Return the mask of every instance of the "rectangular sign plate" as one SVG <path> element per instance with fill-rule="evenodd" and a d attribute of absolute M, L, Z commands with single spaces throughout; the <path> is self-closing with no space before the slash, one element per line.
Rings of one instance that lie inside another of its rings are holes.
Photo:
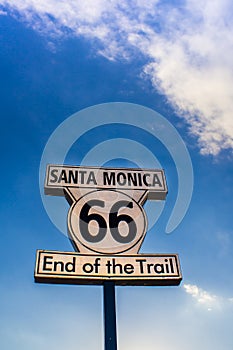
<path fill-rule="evenodd" d="M 73 166 L 56 165 L 48 165 L 47 167 L 45 185 L 45 194 L 52 195 L 63 195 L 64 188 L 70 188 L 74 187 L 85 188 L 105 189 L 138 190 L 148 191 L 148 199 L 152 199 L 165 200 L 167 193 L 167 189 L 164 171 L 160 169 L 147 169 L 133 168 L 129 169 L 121 168 L 112 168 Z"/>
<path fill-rule="evenodd" d="M 146 285 L 150 286 L 179 285 L 182 279 L 178 255 L 176 254 L 159 254 L 117 255 L 90 255 L 68 252 L 63 252 L 39 250 L 37 252 L 35 271 L 34 277 L 36 282 L 43 283 L 78 284 L 101 284 L 109 280 L 114 281 L 116 285 Z"/>

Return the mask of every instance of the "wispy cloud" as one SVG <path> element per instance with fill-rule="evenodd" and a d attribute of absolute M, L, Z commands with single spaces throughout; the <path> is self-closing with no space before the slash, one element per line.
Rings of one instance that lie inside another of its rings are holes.
<path fill-rule="evenodd" d="M 173 2 L 154 0 L 143 2 L 139 0 L 131 0 L 124 2 L 117 0 L 89 0 L 88 3 L 80 0 L 63 0 L 59 1 L 51 0 L 0 0 L 3 10 L 23 20 L 36 30 L 44 34 L 54 36 L 74 35 L 83 36 L 94 41 L 97 52 L 110 60 L 123 59 L 133 60 L 138 55 L 143 55 L 147 62 L 142 68 L 142 72 L 150 78 L 153 85 L 156 89 L 164 94 L 180 116 L 186 120 L 190 127 L 190 132 L 197 137 L 201 153 L 217 155 L 222 149 L 233 149 L 233 67 L 232 63 L 233 55 L 233 4 L 231 0 L 182 0 Z"/>
<path fill-rule="evenodd" d="M 216 236 L 218 244 L 218 255 L 221 257 L 225 257 L 229 255 L 231 255 L 231 241 L 232 233 L 230 232 L 224 231 L 220 231 L 216 233 Z"/>
<path fill-rule="evenodd" d="M 183 288 L 187 294 L 190 294 L 199 305 L 203 305 L 209 312 L 213 309 L 219 309 L 226 305 L 233 305 L 233 298 L 225 298 L 216 295 L 204 290 L 196 285 L 189 284 L 185 284 L 184 283 Z"/>

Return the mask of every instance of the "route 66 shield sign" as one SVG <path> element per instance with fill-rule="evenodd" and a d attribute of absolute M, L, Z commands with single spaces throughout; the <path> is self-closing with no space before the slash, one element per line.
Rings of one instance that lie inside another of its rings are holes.
<path fill-rule="evenodd" d="M 164 172 L 163 170 L 142 169 L 106 168 L 69 166 L 59 165 L 48 165 L 47 168 L 45 186 L 45 194 L 65 196 L 71 206 L 69 211 L 67 220 L 69 236 L 76 251 L 81 253 L 104 254 L 134 254 L 138 252 L 145 236 L 147 227 L 147 218 L 144 210 L 143 205 L 147 199 L 162 200 L 166 199 L 167 189 Z"/>

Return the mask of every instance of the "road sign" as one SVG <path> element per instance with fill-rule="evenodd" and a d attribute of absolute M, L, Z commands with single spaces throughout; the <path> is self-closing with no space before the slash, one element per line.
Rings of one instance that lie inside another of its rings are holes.
<path fill-rule="evenodd" d="M 116 168 L 106 168 L 58 165 L 48 165 L 46 170 L 45 193 L 49 195 L 64 196 L 68 201 L 70 205 L 67 218 L 68 234 L 77 253 L 62 252 L 38 251 L 35 272 L 35 281 L 53 283 L 96 284 L 102 284 L 110 280 L 119 285 L 178 285 L 182 278 L 178 254 L 137 254 L 146 234 L 147 226 L 147 218 L 143 206 L 146 200 L 165 200 L 167 193 L 167 189 L 164 171 L 160 169 Z"/>
<path fill-rule="evenodd" d="M 63 196 L 68 200 L 70 207 L 67 218 L 68 233 L 76 252 L 58 252 L 41 250 L 37 251 L 36 263 L 34 276 L 37 283 L 83 284 L 98 284 L 104 286 L 105 343 L 105 350 L 117 350 L 115 303 L 115 285 L 147 285 L 151 286 L 178 285 L 182 279 L 178 254 L 137 254 L 146 234 L 147 226 L 147 218 L 143 206 L 146 200 L 165 200 L 167 193 L 167 189 L 164 171 L 160 169 L 141 169 L 107 168 L 55 165 L 47 165 L 46 176 L 44 189 L 46 195 Z"/>
<path fill-rule="evenodd" d="M 37 255 L 35 274 L 35 278 L 36 282 L 51 283 L 80 284 L 102 284 L 106 281 L 112 280 L 117 285 L 155 285 L 159 286 L 168 285 L 178 285 L 181 281 L 182 277 L 180 269 L 178 254 L 152 254 L 148 255 L 144 254 L 130 256 L 122 255 L 83 255 L 75 253 L 38 250 Z"/>
<path fill-rule="evenodd" d="M 143 205 L 147 199 L 160 200 L 164 200 L 167 193 L 167 189 L 165 177 L 163 170 L 144 169 L 105 168 L 56 165 L 47 165 L 45 185 L 45 193 L 51 195 L 56 195 L 65 196 L 71 206 L 68 215 L 68 230 L 71 241 L 74 246 L 75 250 L 83 254 L 136 254 L 139 250 L 145 236 L 147 227 L 147 218 L 144 210 Z"/>

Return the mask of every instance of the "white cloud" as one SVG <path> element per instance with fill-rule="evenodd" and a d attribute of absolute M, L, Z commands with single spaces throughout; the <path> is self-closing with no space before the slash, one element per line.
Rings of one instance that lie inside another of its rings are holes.
<path fill-rule="evenodd" d="M 216 235 L 218 246 L 218 255 L 221 257 L 226 257 L 227 255 L 231 255 L 231 240 L 232 234 L 231 232 L 221 231 L 219 232 L 217 232 Z"/>
<path fill-rule="evenodd" d="M 171 4 L 167 2 L 156 0 L 148 0 L 144 2 L 138 0 L 123 2 L 119 0 L 90 0 L 86 2 L 79 0 L 0 0 L 4 10 L 21 19 L 41 33 L 53 35 L 72 35 L 83 36 L 96 41 L 97 52 L 112 60 L 124 58 L 133 59 L 142 53 L 148 62 L 142 69 L 144 73 L 149 76 L 155 88 L 166 95 L 168 100 L 176 109 L 180 116 L 186 120 L 190 126 L 190 132 L 197 137 L 199 146 L 203 154 L 217 154 L 224 149 L 233 148 L 233 69 L 232 61 L 233 57 L 233 5 L 231 0 L 183 0 Z"/>
<path fill-rule="evenodd" d="M 213 309 L 219 309 L 226 305 L 233 305 L 233 298 L 226 298 L 219 296 L 213 294 L 204 290 L 196 285 L 189 284 L 185 284 L 184 283 L 183 288 L 187 294 L 189 294 L 195 299 L 198 304 L 203 306 L 207 308 L 208 311 L 211 311 Z"/>
<path fill-rule="evenodd" d="M 216 295 L 213 295 L 195 285 L 188 284 L 184 284 L 183 287 L 186 292 L 186 293 L 190 294 L 193 298 L 197 300 L 197 302 L 201 304 L 206 305 L 209 307 L 212 305 L 214 305 L 217 303 L 218 299 Z"/>

